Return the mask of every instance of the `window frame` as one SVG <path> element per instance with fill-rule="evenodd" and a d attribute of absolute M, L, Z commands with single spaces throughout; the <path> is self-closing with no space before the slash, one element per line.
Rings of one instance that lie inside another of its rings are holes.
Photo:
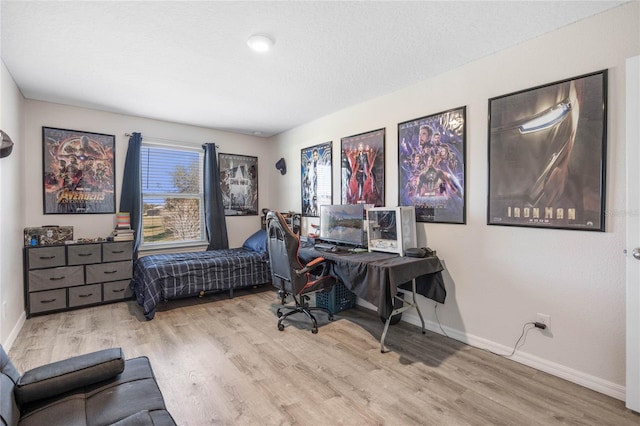
<path fill-rule="evenodd" d="M 163 149 L 193 152 L 198 154 L 199 168 L 200 172 L 198 178 L 199 190 L 198 194 L 191 193 L 159 192 L 155 192 L 151 194 L 145 194 L 142 187 L 140 188 L 142 206 L 145 202 L 145 198 L 160 198 L 164 199 L 171 198 L 199 199 L 200 234 L 198 239 L 190 240 L 167 241 L 157 242 L 146 242 L 144 236 L 144 215 L 141 219 L 141 234 L 140 251 L 147 251 L 169 249 L 190 248 L 207 246 L 208 242 L 206 238 L 204 210 L 204 184 L 203 179 L 204 153 L 201 147 L 197 147 L 176 141 L 169 142 L 149 141 L 142 141 L 142 149 Z M 141 163 L 140 168 L 142 174 L 143 167 Z M 143 162 L 143 156 L 141 155 L 140 161 Z M 141 178 L 141 186 L 143 181 Z"/>

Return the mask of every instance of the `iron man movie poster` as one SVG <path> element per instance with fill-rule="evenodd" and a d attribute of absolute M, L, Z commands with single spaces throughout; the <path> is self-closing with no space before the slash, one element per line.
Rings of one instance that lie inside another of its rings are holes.
<path fill-rule="evenodd" d="M 584 230 L 604 231 L 606 140 L 606 96 L 607 70 L 495 98 L 489 99 L 489 173 L 488 224 Z"/>

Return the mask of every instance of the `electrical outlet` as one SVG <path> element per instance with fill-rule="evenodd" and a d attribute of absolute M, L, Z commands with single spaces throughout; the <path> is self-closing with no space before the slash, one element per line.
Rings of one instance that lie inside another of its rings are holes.
<path fill-rule="evenodd" d="M 546 328 L 549 329 L 550 327 L 550 315 L 545 314 L 537 313 L 537 317 L 536 322 L 546 325 Z"/>

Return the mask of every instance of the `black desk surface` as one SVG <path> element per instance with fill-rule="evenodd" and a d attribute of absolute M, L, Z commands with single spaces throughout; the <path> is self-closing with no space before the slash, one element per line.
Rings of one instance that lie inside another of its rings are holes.
<path fill-rule="evenodd" d="M 333 265 L 331 273 L 340 279 L 349 290 L 368 302 L 378 307 L 378 311 L 381 316 L 386 318 L 391 312 L 393 305 L 393 297 L 397 292 L 398 288 L 411 290 L 411 280 L 416 278 L 416 289 L 417 293 L 441 303 L 445 303 L 446 293 L 440 272 L 444 269 L 438 257 L 415 258 L 411 257 L 401 257 L 396 254 L 380 252 L 365 252 L 359 253 L 343 252 L 339 253 L 319 251 L 310 246 L 300 249 L 299 257 L 306 262 L 320 256 L 331 261 Z"/>

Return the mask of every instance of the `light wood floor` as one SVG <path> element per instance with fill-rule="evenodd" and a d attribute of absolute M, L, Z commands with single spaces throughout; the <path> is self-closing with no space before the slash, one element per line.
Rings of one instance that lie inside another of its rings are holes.
<path fill-rule="evenodd" d="M 639 425 L 640 416 L 626 409 L 622 402 L 517 363 L 430 332 L 423 336 L 417 327 L 403 323 L 391 327 L 386 342 L 389 352 L 381 355 L 379 344 L 383 324 L 373 312 L 360 308 L 342 312 L 330 323 L 324 317 L 318 334 L 312 334 L 304 316 L 296 315 L 300 320 L 289 324 L 283 332 L 277 331 L 275 311 L 280 301 L 271 287 L 237 293 L 233 299 L 223 296 L 173 301 L 151 321 L 145 321 L 138 306 L 131 301 L 28 319 L 9 353 L 20 371 L 77 354 L 120 345 L 128 358 L 144 355 L 149 356 L 169 410 L 179 425 L 568 425 Z"/>

